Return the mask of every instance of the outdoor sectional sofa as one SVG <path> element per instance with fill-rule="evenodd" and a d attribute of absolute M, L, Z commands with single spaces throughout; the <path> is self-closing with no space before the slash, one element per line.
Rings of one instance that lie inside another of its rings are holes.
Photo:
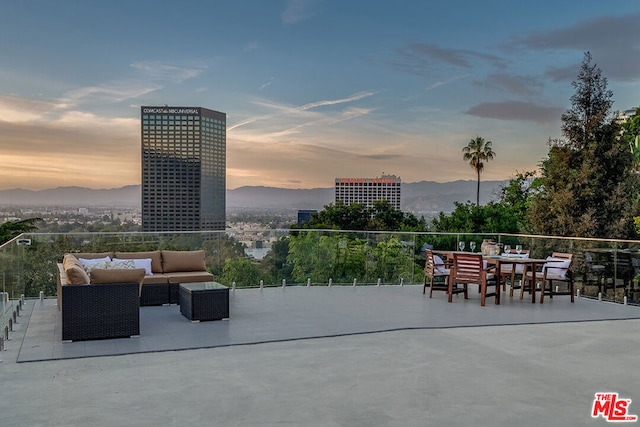
<path fill-rule="evenodd" d="M 180 283 L 213 281 L 213 275 L 206 270 L 204 250 L 186 251 L 157 250 L 145 252 L 114 252 L 65 254 L 63 262 L 58 264 L 58 274 L 57 289 L 58 307 L 62 312 L 62 340 L 79 340 L 123 337 L 139 334 L 139 306 L 174 304 L 178 303 L 178 291 Z M 84 268 L 80 260 L 96 260 L 96 264 L 91 268 Z M 127 268 L 120 268 L 120 264 L 134 264 Z M 111 259 L 117 262 L 107 261 L 102 264 L 99 259 Z M 126 262 L 117 260 L 136 260 Z"/>

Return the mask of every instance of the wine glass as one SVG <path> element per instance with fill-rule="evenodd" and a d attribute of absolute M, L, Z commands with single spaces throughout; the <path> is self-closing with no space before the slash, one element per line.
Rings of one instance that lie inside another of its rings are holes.
<path fill-rule="evenodd" d="M 508 254 L 509 256 L 511 249 L 510 245 L 506 244 L 504 246 L 504 252 L 507 256 Z"/>
<path fill-rule="evenodd" d="M 516 245 L 516 251 L 519 256 L 522 250 L 522 245 Z"/>
<path fill-rule="evenodd" d="M 462 251 L 463 251 L 465 247 L 465 243 L 464 241 L 460 241 L 458 247 L 459 245 L 459 250 Z"/>
<path fill-rule="evenodd" d="M 469 244 L 471 251 L 474 252 L 476 247 L 476 243 L 475 241 L 471 241 Z"/>

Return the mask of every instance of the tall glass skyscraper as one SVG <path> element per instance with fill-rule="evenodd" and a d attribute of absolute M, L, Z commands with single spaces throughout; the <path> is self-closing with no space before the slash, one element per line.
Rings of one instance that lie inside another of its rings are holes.
<path fill-rule="evenodd" d="M 174 231 L 225 230 L 226 196 L 226 114 L 221 112 L 199 107 L 141 106 L 142 190 L 142 219 L 143 231 Z"/>

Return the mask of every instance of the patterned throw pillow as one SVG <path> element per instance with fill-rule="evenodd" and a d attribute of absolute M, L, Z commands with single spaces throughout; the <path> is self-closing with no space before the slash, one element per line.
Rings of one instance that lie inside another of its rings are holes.
<path fill-rule="evenodd" d="M 113 258 L 114 263 L 115 262 L 122 261 L 133 261 L 135 268 L 144 268 L 146 273 L 146 275 L 150 276 L 153 275 L 152 268 L 152 261 L 150 258 L 138 259 L 127 259 Z"/>
<path fill-rule="evenodd" d="M 92 268 L 96 268 L 94 267 L 97 263 L 98 264 L 111 261 L 111 258 L 107 256 L 107 257 L 98 258 L 92 259 L 78 258 L 78 260 L 87 274 L 89 273 Z"/>
<path fill-rule="evenodd" d="M 91 264 L 90 270 L 95 269 L 134 269 L 135 267 L 134 260 L 120 260 L 118 261 L 102 261 L 97 263 Z"/>

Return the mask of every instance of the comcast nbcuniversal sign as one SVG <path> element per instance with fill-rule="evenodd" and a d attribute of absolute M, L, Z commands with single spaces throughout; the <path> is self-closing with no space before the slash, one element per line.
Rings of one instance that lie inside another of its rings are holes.
<path fill-rule="evenodd" d="M 142 114 L 171 114 L 194 115 L 200 115 L 200 108 L 194 107 L 170 107 L 167 106 L 163 107 L 142 107 Z"/>

